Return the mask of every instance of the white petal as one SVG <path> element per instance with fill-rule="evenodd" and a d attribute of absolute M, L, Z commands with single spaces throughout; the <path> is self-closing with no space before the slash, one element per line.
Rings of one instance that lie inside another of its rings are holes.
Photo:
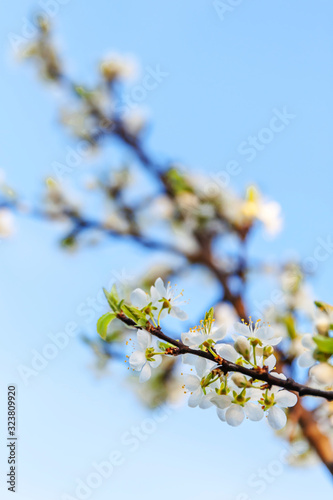
<path fill-rule="evenodd" d="M 151 286 L 150 292 L 151 298 L 152 303 L 156 306 L 157 306 L 156 302 L 162 298 L 154 286 Z"/>
<path fill-rule="evenodd" d="M 249 388 L 251 389 L 247 389 L 246 393 L 247 397 L 251 396 L 251 401 L 255 401 L 257 402 L 262 396 L 262 390 L 257 388 Z"/>
<path fill-rule="evenodd" d="M 287 420 L 287 418 L 283 410 L 276 405 L 269 409 L 268 420 L 269 423 L 271 427 L 275 430 L 279 430 L 283 428 L 286 424 Z"/>
<path fill-rule="evenodd" d="M 203 396 L 200 402 L 199 407 L 202 409 L 206 409 L 210 408 L 213 404 L 211 400 L 213 393 L 212 394 L 208 394 Z"/>
<path fill-rule="evenodd" d="M 219 419 L 224 422 L 226 421 L 225 417 L 225 413 L 226 411 L 221 409 L 217 409 L 217 414 Z"/>
<path fill-rule="evenodd" d="M 138 330 L 137 333 L 137 340 L 142 351 L 146 351 L 146 349 L 150 346 L 152 341 L 151 336 L 151 334 L 144 330 Z"/>
<path fill-rule="evenodd" d="M 182 343 L 183 343 L 188 346 L 192 345 L 193 332 L 184 332 L 182 333 L 181 334 L 181 339 Z"/>
<path fill-rule="evenodd" d="M 129 361 L 130 365 L 133 369 L 138 371 L 142 369 L 143 366 L 146 362 L 146 358 L 144 352 L 140 351 L 136 351 L 130 356 Z"/>
<path fill-rule="evenodd" d="M 282 337 L 274 337 L 267 340 L 267 341 L 264 341 L 264 343 L 266 342 L 267 346 L 268 345 L 274 346 L 280 343 L 282 339 Z"/>
<path fill-rule="evenodd" d="M 188 315 L 183 310 L 176 306 L 173 306 L 171 309 L 170 315 L 182 321 L 186 320 L 188 319 Z"/>
<path fill-rule="evenodd" d="M 272 353 L 265 361 L 265 365 L 268 367 L 269 371 L 273 370 L 273 367 L 274 369 L 276 363 L 276 359 L 274 355 Z"/>
<path fill-rule="evenodd" d="M 243 421 L 245 417 L 244 411 L 241 406 L 236 404 L 232 404 L 227 410 L 225 416 L 226 420 L 228 424 L 234 427 L 239 426 Z"/>
<path fill-rule="evenodd" d="M 208 337 L 212 339 L 216 342 L 223 339 L 225 337 L 227 329 L 224 325 L 215 330 L 211 336 Z"/>
<path fill-rule="evenodd" d="M 162 356 L 160 355 L 155 355 L 154 357 L 154 361 L 149 361 L 149 363 L 152 368 L 156 368 L 157 367 L 161 364 L 162 360 Z"/>
<path fill-rule="evenodd" d="M 294 406 L 297 402 L 297 396 L 293 393 L 290 392 L 286 390 L 283 390 L 278 392 L 275 396 L 275 400 L 278 405 L 285 408 L 286 407 L 290 407 Z"/>
<path fill-rule="evenodd" d="M 254 421 L 258 421 L 262 419 L 264 413 L 262 409 L 259 405 L 254 403 L 248 402 L 247 404 L 246 402 L 244 409 L 246 414 L 250 420 Z"/>
<path fill-rule="evenodd" d="M 183 355 L 182 356 L 182 360 L 184 364 L 194 365 L 195 364 L 195 360 L 197 357 L 198 356 L 191 354 L 187 353 Z M 182 341 L 184 344 L 183 340 Z"/>
<path fill-rule="evenodd" d="M 193 391 L 197 390 L 200 386 L 200 379 L 197 377 L 193 375 L 187 375 L 185 379 L 185 385 L 188 390 Z"/>
<path fill-rule="evenodd" d="M 204 358 L 195 355 L 189 354 L 188 353 L 181 356 L 184 364 L 188 364 L 194 366 L 199 377 L 202 377 L 205 371 L 207 371 L 207 360 Z"/>
<path fill-rule="evenodd" d="M 146 363 L 143 367 L 141 372 L 139 378 L 140 383 L 144 383 L 145 382 L 151 377 L 151 369 L 148 363 Z"/>
<path fill-rule="evenodd" d="M 209 360 L 205 360 L 205 364 L 200 362 L 197 365 L 196 363 L 196 368 L 197 374 L 200 379 L 203 377 L 208 375 L 208 373 L 217 367 L 217 364 Z"/>
<path fill-rule="evenodd" d="M 316 345 L 311 334 L 304 334 L 302 337 L 302 345 L 306 348 L 312 350 L 316 348 Z"/>
<path fill-rule="evenodd" d="M 190 396 L 188 400 L 188 406 L 193 408 L 194 407 L 198 406 L 203 396 L 203 391 L 202 393 L 201 387 L 194 392 Z"/>
<path fill-rule="evenodd" d="M 196 347 L 200 345 L 207 340 L 208 340 L 209 337 L 204 334 L 202 334 L 198 333 L 200 334 L 195 334 L 191 337 L 190 342 L 191 340 L 191 345 L 192 347 Z"/>
<path fill-rule="evenodd" d="M 227 360 L 232 362 L 236 362 L 236 361 L 240 356 L 234 348 L 234 347 L 228 344 L 220 344 L 215 346 L 215 349 L 218 354 L 223 358 Z"/>
<path fill-rule="evenodd" d="M 149 300 L 149 295 L 139 288 L 137 288 L 132 292 L 130 296 L 131 302 L 134 306 L 140 309 L 141 309 L 147 305 Z"/>
<path fill-rule="evenodd" d="M 310 351 L 308 351 L 301 354 L 298 359 L 298 365 L 301 367 L 306 368 L 312 366 L 315 362 L 314 358 L 313 360 L 312 352 Z"/>
<path fill-rule="evenodd" d="M 162 279 L 161 278 L 157 278 L 154 285 L 156 289 L 160 295 L 161 297 L 159 298 L 167 298 L 167 291 L 164 285 L 164 283 Z"/>
<path fill-rule="evenodd" d="M 228 408 L 231 404 L 232 398 L 230 395 L 217 395 L 217 394 L 211 397 L 211 401 L 216 407 L 220 409 L 224 409 Z"/>
<path fill-rule="evenodd" d="M 248 337 L 252 335 L 250 330 L 248 326 L 243 323 L 238 322 L 234 324 L 234 328 L 236 332 L 246 337 Z"/>
<path fill-rule="evenodd" d="M 263 340 L 267 340 L 272 338 L 273 336 L 274 338 L 274 333 L 272 329 L 266 325 L 258 328 L 255 332 L 255 337 L 260 339 Z"/>

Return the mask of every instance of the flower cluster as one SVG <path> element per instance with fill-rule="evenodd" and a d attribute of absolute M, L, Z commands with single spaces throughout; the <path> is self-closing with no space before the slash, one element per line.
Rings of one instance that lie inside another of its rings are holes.
<path fill-rule="evenodd" d="M 270 325 L 259 320 L 254 323 L 250 317 L 248 324 L 244 321 L 234 323 L 230 342 L 225 342 L 227 335 L 226 325 L 215 325 L 214 308 L 209 310 L 199 325 L 181 334 L 181 340 L 174 340 L 162 333 L 161 322 L 168 314 L 183 321 L 188 316 L 180 307 L 184 302 L 181 294 L 177 294 L 170 284 L 165 286 L 162 279 L 158 278 L 148 292 L 138 288 L 131 293 L 129 305 L 120 299 L 115 286 L 106 296 L 113 312 L 105 314 L 98 322 L 98 331 L 102 338 L 106 338 L 110 322 L 116 318 L 122 320 L 128 327 L 136 329 L 137 348 L 129 355 L 129 365 L 135 371 L 140 372 L 139 382 L 147 382 L 155 369 L 161 364 L 163 356 L 181 356 L 185 367 L 181 375 L 186 378 L 179 382 L 184 393 L 189 395 L 188 406 L 204 409 L 215 407 L 219 418 L 232 426 L 239 426 L 245 418 L 257 422 L 267 415 L 267 421 L 274 430 L 282 429 L 287 422 L 286 409 L 295 405 L 297 401 L 296 394 L 287 390 L 281 382 L 287 380 L 284 374 L 275 372 L 276 358 L 273 350 L 282 340 L 282 336 L 277 336 Z"/>
<path fill-rule="evenodd" d="M 276 430 L 281 429 L 286 424 L 287 418 L 282 408 L 293 406 L 298 402 L 296 395 L 273 385 L 269 387 L 260 381 L 237 372 L 224 374 L 214 362 L 204 360 L 198 365 L 193 355 L 187 357 L 186 363 L 193 364 L 197 375 L 188 375 L 185 380 L 185 388 L 190 394 L 188 404 L 192 407 L 199 406 L 202 410 L 215 405 L 218 417 L 232 426 L 239 426 L 246 417 L 254 421 L 260 421 L 266 413 L 270 425 Z M 199 345 L 196 338 L 197 343 L 201 349 L 209 349 L 214 344 L 214 351 L 219 357 L 236 364 L 270 372 L 274 370 L 276 361 L 273 348 L 281 339 L 274 336 L 272 329 L 267 325 L 263 325 L 259 321 L 253 324 L 251 320 L 249 324 L 239 323 L 234 324 L 235 335 L 233 335 L 234 345 L 224 343 L 215 345 L 216 341 L 223 338 L 222 328 L 207 335 L 207 339 Z M 286 378 L 283 374 L 271 373 L 278 378 Z M 187 340 L 187 336 L 181 338 Z"/>

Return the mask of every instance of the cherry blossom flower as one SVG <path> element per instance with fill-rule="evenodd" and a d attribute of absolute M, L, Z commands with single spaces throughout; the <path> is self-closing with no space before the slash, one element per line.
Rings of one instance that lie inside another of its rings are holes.
<path fill-rule="evenodd" d="M 129 359 L 130 366 L 135 370 L 141 372 L 140 375 L 139 380 L 141 383 L 147 381 L 151 376 L 151 368 L 155 368 L 161 364 L 162 358 L 159 354 L 155 354 L 155 350 L 152 344 L 152 339 L 151 334 L 144 330 L 137 330 L 137 339 L 139 347 L 136 351 L 132 353 Z"/>
<path fill-rule="evenodd" d="M 286 425 L 287 421 L 287 417 L 283 409 L 294 406 L 297 402 L 297 397 L 295 394 L 288 391 L 277 386 L 274 386 L 270 389 L 266 389 L 266 390 L 258 401 L 262 406 L 265 412 L 267 411 L 268 415 L 267 419 L 270 426 L 275 430 L 280 430 Z M 281 379 L 286 379 L 285 375 L 276 373 L 273 375 Z"/>
<path fill-rule="evenodd" d="M 226 327 L 223 325 L 219 327 L 212 327 L 212 321 L 206 320 L 201 320 L 200 325 L 191 329 L 186 333 L 182 333 L 181 336 L 182 342 L 192 348 L 195 348 L 203 344 L 208 342 L 210 345 L 214 344 L 225 337 L 226 333 Z"/>
<path fill-rule="evenodd" d="M 177 306 L 185 302 L 182 300 L 180 300 L 182 293 L 175 295 L 175 290 L 171 286 L 170 281 L 165 288 L 163 280 L 159 277 L 155 282 L 154 287 L 151 288 L 151 295 L 154 302 L 161 302 L 161 307 L 159 315 L 161 318 L 164 317 L 168 314 L 172 316 L 181 320 L 186 320 L 188 317 L 186 313 L 181 309 Z"/>
<path fill-rule="evenodd" d="M 218 408 L 217 414 L 222 421 L 226 421 L 230 425 L 234 427 L 239 426 L 243 421 L 246 415 L 251 421 L 258 421 L 262 419 L 264 414 L 262 408 L 251 400 L 253 391 L 251 389 L 247 390 L 244 388 L 238 395 L 236 391 L 233 391 L 233 395 L 229 394 L 225 395 L 219 395 L 217 394 L 211 398 L 211 402 Z"/>
<path fill-rule="evenodd" d="M 309 367 L 315 364 L 317 362 L 314 358 L 314 353 L 317 347 L 316 343 L 315 343 L 311 334 L 304 334 L 302 337 L 302 345 L 306 350 L 299 356 L 298 361 L 299 366 L 304 367 Z"/>
<path fill-rule="evenodd" d="M 190 396 L 188 400 L 188 405 L 193 408 L 199 405 L 203 409 L 207 408 L 212 405 L 209 397 L 207 397 L 214 389 L 218 387 L 217 383 L 213 382 L 211 369 L 214 363 L 210 362 L 205 363 L 207 364 L 197 367 L 197 375 L 187 375 L 185 379 L 185 386 L 188 391 L 190 391 Z M 215 394 L 215 391 L 212 393 Z"/>
<path fill-rule="evenodd" d="M 273 329 L 267 324 L 263 323 L 259 320 L 254 324 L 250 318 L 250 322 L 247 324 L 244 322 L 240 323 L 240 322 L 235 323 L 234 328 L 237 333 L 251 339 L 258 339 L 261 346 L 265 346 L 269 345 L 273 346 L 278 344 L 282 339 L 281 337 L 276 337 Z"/>
<path fill-rule="evenodd" d="M 151 298 L 149 294 L 143 290 L 139 288 L 136 288 L 131 294 L 130 298 L 133 305 L 138 308 L 141 309 L 145 307 L 151 302 Z"/>

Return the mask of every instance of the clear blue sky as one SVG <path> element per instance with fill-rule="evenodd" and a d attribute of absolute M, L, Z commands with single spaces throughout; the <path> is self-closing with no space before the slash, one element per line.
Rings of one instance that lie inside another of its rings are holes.
<path fill-rule="evenodd" d="M 66 5 L 60 5 L 54 18 L 57 35 L 70 69 L 77 80 L 92 82 L 98 59 L 109 51 L 134 54 L 143 67 L 160 65 L 169 75 L 156 90 L 148 95 L 143 105 L 151 110 L 152 126 L 148 142 L 151 149 L 214 175 L 224 169 L 229 160 L 239 160 L 243 172 L 234 179 L 233 186 L 239 190 L 253 180 L 270 197 L 282 205 L 286 222 L 283 233 L 275 241 L 254 240 L 252 255 L 281 258 L 294 250 L 302 258 L 313 255 L 318 239 L 332 234 L 332 132 L 333 36 L 332 31 L 333 5 L 328 0 L 315 3 L 310 0 L 241 2 L 221 20 L 214 9 L 212 0 L 189 0 L 164 2 L 125 0 L 82 2 L 70 0 Z M 260 495 L 248 482 L 250 476 L 279 458 L 283 445 L 264 424 L 255 425 L 247 423 L 235 430 L 220 423 L 214 413 L 184 408 L 174 411 L 134 453 L 120 443 L 120 436 L 152 415 L 139 405 L 124 383 L 118 367 L 112 368 L 112 376 L 97 382 L 87 368 L 94 358 L 76 337 L 26 388 L 18 377 L 17 366 L 31 362 L 33 348 L 39 352 L 48 341 L 48 333 L 62 331 L 69 321 L 80 323 L 83 329 L 93 333 L 94 323 L 86 323 L 75 313 L 78 305 L 94 296 L 122 267 L 133 273 L 145 256 L 122 245 L 107 245 L 72 256 L 60 252 L 56 246 L 58 230 L 36 221 L 20 219 L 18 236 L 0 246 L 1 278 L 0 288 L 2 349 L 0 363 L 2 375 L 0 433 L 4 434 L 5 392 L 7 383 L 16 382 L 18 386 L 19 426 L 19 456 L 18 498 L 55 500 L 65 492 L 73 495 L 76 478 L 83 479 L 93 471 L 93 462 L 102 462 L 112 451 L 121 450 L 125 461 L 94 493 L 92 499 L 101 500 L 122 495 L 127 499 L 146 490 L 145 499 L 167 499 L 170 495 L 165 485 L 174 475 L 178 498 L 202 499 L 202 494 L 234 500 L 241 492 L 251 499 L 268 497 L 273 500 L 301 494 L 303 500 L 313 499 L 314 484 L 323 497 L 331 494 L 331 482 L 322 469 L 317 466 L 306 471 L 283 467 L 280 475 Z M 0 166 L 7 171 L 9 182 L 28 198 L 39 194 L 42 179 L 51 172 L 52 161 L 63 161 L 67 147 L 74 144 L 57 125 L 56 103 L 52 94 L 39 83 L 31 67 L 14 63 L 9 40 L 9 33 L 22 34 L 25 21 L 38 7 L 38 2 L 22 0 L 1 5 L 0 29 L 3 52 L 0 87 L 1 113 L 0 123 L 1 137 Z M 270 122 L 274 109 L 284 107 L 296 117 L 251 163 L 236 148 L 251 135 L 255 135 Z M 319 265 L 318 276 L 313 282 L 317 297 L 332 302 L 332 258 Z M 0 451 L 2 472 L 6 470 L 4 449 Z M 4 490 L 5 484 L 1 473 L 0 488 Z M 263 298 L 258 285 L 257 298 Z"/>

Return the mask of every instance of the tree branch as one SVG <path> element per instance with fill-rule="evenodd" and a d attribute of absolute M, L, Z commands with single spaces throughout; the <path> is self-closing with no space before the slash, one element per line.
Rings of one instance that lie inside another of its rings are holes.
<path fill-rule="evenodd" d="M 247 368 L 224 359 L 217 355 L 215 357 L 209 352 L 201 350 L 193 349 L 182 343 L 170 337 L 163 333 L 160 327 L 155 327 L 149 321 L 144 329 L 156 337 L 176 347 L 170 354 L 175 355 L 190 354 L 205 358 L 218 364 L 218 369 L 225 374 L 229 372 L 239 372 L 253 379 L 265 382 L 269 387 L 274 386 L 278 386 L 289 391 L 296 392 L 300 397 L 307 396 L 321 397 L 329 401 L 333 401 L 333 391 L 325 391 L 303 385 L 290 378 L 282 379 L 276 377 L 270 373 L 264 368 Z M 142 327 L 138 325 L 131 319 L 122 312 L 117 314 L 118 319 L 128 326 L 143 329 Z"/>

